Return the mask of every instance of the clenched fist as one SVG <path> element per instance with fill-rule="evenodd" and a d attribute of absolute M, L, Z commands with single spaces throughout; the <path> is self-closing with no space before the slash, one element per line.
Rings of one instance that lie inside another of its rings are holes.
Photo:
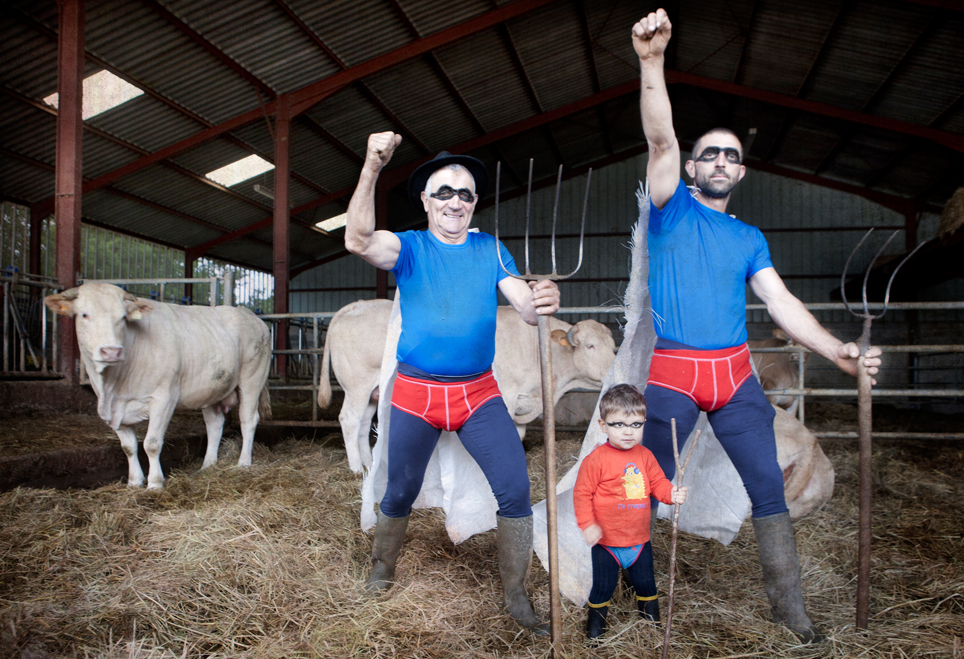
<path fill-rule="evenodd" d="M 370 135 L 368 140 L 365 166 L 377 173 L 389 162 L 395 150 L 402 140 L 402 136 L 389 131 L 388 132 L 378 133 Z"/>
<path fill-rule="evenodd" d="M 672 26 L 664 9 L 659 9 L 642 19 L 633 26 L 632 31 L 633 44 L 639 58 L 644 60 L 664 53 L 670 39 Z"/>

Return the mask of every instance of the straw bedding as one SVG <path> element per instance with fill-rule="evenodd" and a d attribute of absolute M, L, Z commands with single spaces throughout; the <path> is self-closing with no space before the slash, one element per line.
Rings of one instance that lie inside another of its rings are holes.
<path fill-rule="evenodd" d="M 340 435 L 318 441 L 288 440 L 269 448 L 256 444 L 253 468 L 242 471 L 223 465 L 201 473 L 197 464 L 170 474 L 164 492 L 136 491 L 119 484 L 88 491 L 20 488 L 0 495 L 0 659 L 62 657 L 150 658 L 207 657 L 546 657 L 550 643 L 521 631 L 502 613 L 494 532 L 479 535 L 455 547 L 448 540 L 438 511 L 415 511 L 399 564 L 396 587 L 383 600 L 364 600 L 357 589 L 367 574 L 371 538 L 358 529 L 360 479 L 348 470 Z M 823 444 L 838 474 L 835 496 L 829 504 L 796 525 L 808 610 L 831 638 L 821 646 L 799 646 L 787 631 L 767 621 L 769 613 L 749 522 L 731 547 L 689 536 L 680 539 L 671 657 L 964 657 L 964 492 L 964 445 L 951 442 L 877 442 L 874 461 L 874 530 L 870 632 L 855 632 L 857 500 L 855 442 L 836 439 Z M 658 657 L 663 629 L 643 624 L 633 613 L 632 595 L 622 586 L 617 591 L 604 644 L 592 653 L 582 644 L 585 611 L 563 602 L 560 657 Z M 535 502 L 544 498 L 541 439 L 533 428 L 526 439 Z M 661 522 L 655 539 L 657 574 L 665 614 L 669 525 Z M 537 611 L 548 613 L 548 577 L 537 561 L 530 579 Z M 574 462 L 582 435 L 558 433 L 559 474 Z M 240 440 L 229 436 L 224 440 L 222 465 L 236 461 Z"/>

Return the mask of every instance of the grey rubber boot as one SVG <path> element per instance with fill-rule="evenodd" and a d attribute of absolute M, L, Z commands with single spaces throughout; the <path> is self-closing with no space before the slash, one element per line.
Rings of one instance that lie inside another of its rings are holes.
<path fill-rule="evenodd" d="M 531 515 L 523 518 L 505 518 L 497 515 L 497 535 L 499 568 L 504 598 L 504 606 L 507 612 L 519 625 L 539 635 L 548 635 L 550 627 L 536 616 L 529 601 L 525 587 L 525 582 L 532 561 L 532 529 L 533 519 Z"/>
<path fill-rule="evenodd" d="M 377 521 L 371 556 L 372 568 L 370 575 L 362 590 L 374 596 L 390 589 L 393 584 L 396 562 L 405 538 L 409 517 L 391 518 L 378 511 L 377 516 Z"/>
<path fill-rule="evenodd" d="M 801 592 L 800 566 L 789 512 L 764 517 L 752 519 L 767 593 L 772 609 L 773 621 L 784 625 L 805 642 L 822 642 L 826 638 L 811 621 L 807 615 Z"/>

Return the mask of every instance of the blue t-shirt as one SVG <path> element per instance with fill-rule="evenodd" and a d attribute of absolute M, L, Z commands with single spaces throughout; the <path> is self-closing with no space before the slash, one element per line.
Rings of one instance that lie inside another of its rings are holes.
<path fill-rule="evenodd" d="M 772 265 L 767 243 L 761 231 L 730 216 L 707 207 L 693 198 L 681 179 L 676 190 L 662 211 L 651 204 L 648 237 L 649 263 L 649 284 L 657 336 L 698 348 L 712 350 L 737 346 L 746 342 L 746 281 L 759 271 Z"/>
<path fill-rule="evenodd" d="M 428 231 L 409 231 L 396 234 L 402 243 L 399 257 L 392 271 L 401 295 L 402 328 L 396 355 L 397 360 L 434 375 L 458 376 L 482 373 L 490 369 L 494 360 L 498 282 L 508 276 L 500 267 L 494 237 L 486 233 L 469 232 L 465 243 L 458 245 L 443 243 Z M 510 273 L 519 274 L 513 258 L 499 241 L 503 262 Z"/>

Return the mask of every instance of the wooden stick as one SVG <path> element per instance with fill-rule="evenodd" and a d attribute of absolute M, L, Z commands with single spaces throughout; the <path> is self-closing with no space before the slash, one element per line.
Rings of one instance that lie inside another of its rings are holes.
<path fill-rule="evenodd" d="M 668 597 L 664 639 L 662 653 L 662 659 L 668 659 L 674 601 L 675 570 L 678 532 L 678 522 L 680 511 L 680 504 L 674 502 L 674 513 L 672 527 L 669 576 Z M 681 487 L 685 469 L 692 456 L 696 444 L 702 431 L 697 430 L 684 462 L 681 466 L 677 440 L 676 419 L 672 417 L 671 424 L 674 458 L 677 470 L 677 488 Z"/>

